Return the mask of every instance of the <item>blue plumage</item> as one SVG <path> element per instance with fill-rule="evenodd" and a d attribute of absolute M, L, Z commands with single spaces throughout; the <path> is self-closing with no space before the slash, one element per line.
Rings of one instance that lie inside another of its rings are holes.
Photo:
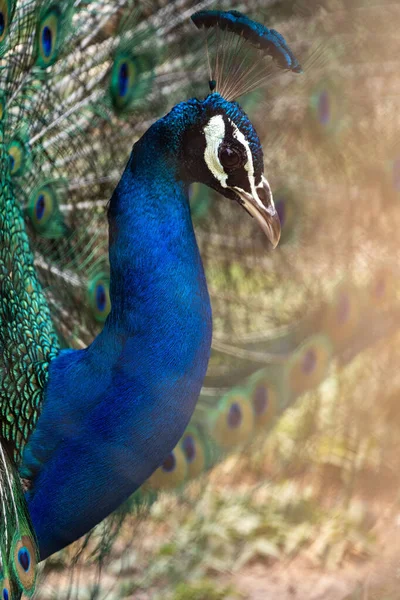
<path fill-rule="evenodd" d="M 202 173 L 203 148 L 199 149 L 197 174 L 193 174 L 191 161 L 182 154 L 187 135 L 204 143 L 203 127 L 215 117 L 220 124 L 227 118 L 245 133 L 250 145 L 256 170 L 261 178 L 262 150 L 256 134 L 247 118 L 238 105 L 227 102 L 216 93 L 202 102 L 195 100 L 177 105 L 168 115 L 153 125 L 134 147 L 126 169 L 111 199 L 108 213 L 110 234 L 111 310 L 102 332 L 87 349 L 61 352 L 52 362 L 41 417 L 25 449 L 21 471 L 24 477 L 34 481 L 34 488 L 27 493 L 28 506 L 39 542 L 42 559 L 81 536 L 111 512 L 146 480 L 178 443 L 192 415 L 208 365 L 211 341 L 211 309 L 203 269 L 192 226 L 188 198 L 189 185 L 195 179 L 217 187 L 217 183 L 204 165 Z M 235 423 L 242 416 L 233 408 L 232 419 Z M 102 306 L 104 298 L 97 289 L 96 299 Z"/>
<path fill-rule="evenodd" d="M 110 207 L 110 223 L 113 238 L 110 247 L 112 311 L 102 333 L 87 350 L 63 353 L 52 364 L 45 404 L 40 423 L 26 448 L 24 468 L 38 470 L 35 480 L 38 492 L 28 499 L 28 505 L 39 540 L 41 556 L 45 557 L 83 534 L 113 510 L 149 477 L 179 440 L 190 418 L 207 368 L 211 338 L 211 316 L 205 281 L 191 224 L 185 189 L 161 163 L 156 182 L 152 184 L 143 167 L 150 158 L 151 138 L 146 146 L 142 143 L 143 156 L 136 160 L 137 148 L 113 197 Z"/>

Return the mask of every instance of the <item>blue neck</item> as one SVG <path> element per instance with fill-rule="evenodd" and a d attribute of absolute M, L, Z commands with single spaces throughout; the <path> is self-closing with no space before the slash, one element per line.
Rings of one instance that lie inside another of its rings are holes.
<path fill-rule="evenodd" d="M 193 412 L 207 368 L 211 342 L 211 311 L 205 279 L 191 221 L 186 186 L 179 178 L 179 159 L 165 139 L 165 128 L 162 120 L 153 126 L 134 147 L 130 160 L 111 201 L 109 212 L 110 236 L 111 297 L 112 309 L 103 331 L 85 351 L 64 351 L 50 365 L 49 380 L 41 416 L 25 450 L 21 474 L 34 480 L 33 488 L 27 495 L 29 509 L 38 538 L 42 559 L 81 536 L 111 512 L 146 480 L 178 442 Z"/>

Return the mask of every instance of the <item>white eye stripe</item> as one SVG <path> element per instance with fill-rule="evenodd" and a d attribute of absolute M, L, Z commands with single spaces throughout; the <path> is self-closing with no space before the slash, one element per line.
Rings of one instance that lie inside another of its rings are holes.
<path fill-rule="evenodd" d="M 233 134 L 236 139 L 242 144 L 245 149 L 247 157 L 247 161 L 243 168 L 248 172 L 248 176 L 251 192 L 253 196 L 258 197 L 256 191 L 255 184 L 254 167 L 252 153 L 249 144 L 244 135 L 237 127 L 234 122 L 229 119 L 229 121 L 232 126 L 234 131 Z"/>
<path fill-rule="evenodd" d="M 230 174 L 225 172 L 224 168 L 219 159 L 219 148 L 225 137 L 226 131 L 225 121 L 222 115 L 216 115 L 212 117 L 204 128 L 204 132 L 206 140 L 206 148 L 204 154 L 204 159 L 208 168 L 214 177 L 224 189 L 228 187 L 227 181 Z M 233 131 L 233 136 L 242 146 L 246 154 L 247 160 L 243 167 L 247 173 L 250 190 L 253 197 L 258 199 L 258 195 L 256 190 L 253 159 L 250 146 L 244 135 L 231 119 L 228 119 Z"/>
<path fill-rule="evenodd" d="M 204 157 L 206 163 L 209 169 L 215 178 L 219 182 L 222 187 L 226 188 L 228 175 L 225 172 L 218 158 L 218 149 L 225 136 L 225 123 L 222 115 L 214 115 L 207 124 L 204 129 L 206 140 L 206 147 Z"/>

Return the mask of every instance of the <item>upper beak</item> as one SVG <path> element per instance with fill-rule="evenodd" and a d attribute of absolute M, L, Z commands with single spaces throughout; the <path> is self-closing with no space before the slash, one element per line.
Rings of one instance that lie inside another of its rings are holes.
<path fill-rule="evenodd" d="M 279 217 L 274 204 L 271 189 L 268 182 L 263 175 L 261 184 L 255 188 L 255 194 L 251 194 L 235 187 L 235 192 L 240 198 L 244 207 L 252 216 L 256 218 L 274 249 L 278 244 L 281 233 L 281 229 Z"/>

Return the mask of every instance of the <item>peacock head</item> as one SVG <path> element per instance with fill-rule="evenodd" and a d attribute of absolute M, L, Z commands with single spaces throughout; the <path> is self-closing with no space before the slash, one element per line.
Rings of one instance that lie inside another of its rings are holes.
<path fill-rule="evenodd" d="M 217 93 L 212 93 L 202 101 L 193 100 L 186 104 L 183 132 L 181 139 L 181 148 L 180 159 L 184 177 L 190 181 L 203 183 L 215 190 L 225 197 L 237 201 L 258 221 L 274 248 L 278 244 L 280 236 L 280 222 L 274 204 L 270 186 L 263 173 L 263 151 L 257 134 L 248 117 L 237 103 L 228 101 Z M 184 105 L 179 105 L 174 108 L 181 112 Z"/>

